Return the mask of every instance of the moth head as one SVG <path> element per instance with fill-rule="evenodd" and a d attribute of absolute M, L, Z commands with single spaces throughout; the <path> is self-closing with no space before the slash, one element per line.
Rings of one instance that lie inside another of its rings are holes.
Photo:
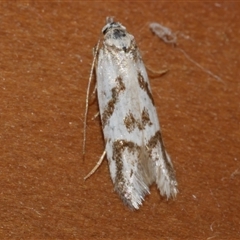
<path fill-rule="evenodd" d="M 117 22 L 116 23 L 113 19 L 113 17 L 107 17 L 106 22 L 108 23 L 103 27 L 102 32 L 105 35 L 108 31 L 109 33 L 109 30 L 117 29 L 123 31 L 121 32 L 125 32 L 126 30 L 126 29 L 121 23 Z"/>

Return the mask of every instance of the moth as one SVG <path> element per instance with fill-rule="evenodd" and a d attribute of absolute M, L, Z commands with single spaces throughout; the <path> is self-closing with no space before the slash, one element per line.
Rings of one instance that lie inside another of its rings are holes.
<path fill-rule="evenodd" d="M 134 38 L 121 23 L 115 21 L 111 18 L 107 18 L 107 22 L 102 30 L 103 38 L 99 40 L 95 52 L 87 93 L 86 109 L 88 108 L 88 98 L 91 80 L 95 67 L 96 77 L 96 85 L 102 128 L 105 141 L 105 151 L 94 169 L 90 172 L 86 178 L 90 176 L 98 167 L 101 164 L 106 154 L 107 158 L 111 177 L 115 190 L 126 205 L 132 209 L 138 209 L 142 203 L 146 194 L 150 194 L 149 187 L 151 184 L 156 183 L 161 195 L 166 196 L 167 198 L 176 196 L 178 192 L 174 169 L 170 158 L 165 149 L 155 106 L 146 70 L 140 53 Z M 86 128 L 87 110 L 85 114 L 84 130 Z M 86 134 L 84 134 L 84 145 L 86 140 Z"/>

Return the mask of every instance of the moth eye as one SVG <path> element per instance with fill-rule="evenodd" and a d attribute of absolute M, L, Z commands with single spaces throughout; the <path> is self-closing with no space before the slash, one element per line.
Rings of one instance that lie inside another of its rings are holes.
<path fill-rule="evenodd" d="M 120 29 L 115 29 L 113 35 L 114 33 L 114 38 L 118 39 L 122 39 L 121 38 L 126 36 L 126 35 L 125 31 L 124 31 Z"/>

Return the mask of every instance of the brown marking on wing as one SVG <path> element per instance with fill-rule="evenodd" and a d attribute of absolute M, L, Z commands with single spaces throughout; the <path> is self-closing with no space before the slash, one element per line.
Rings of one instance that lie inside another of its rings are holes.
<path fill-rule="evenodd" d="M 124 122 L 125 126 L 127 129 L 129 133 L 133 131 L 136 127 L 140 130 L 143 130 L 143 126 L 140 120 L 135 119 L 132 113 L 130 112 L 129 112 L 124 119 Z"/>
<path fill-rule="evenodd" d="M 128 201 L 128 194 L 126 191 L 126 180 L 124 179 L 123 170 L 123 162 L 122 158 L 123 152 L 126 148 L 130 153 L 134 153 L 137 152 L 136 160 L 136 162 L 140 155 L 140 148 L 138 145 L 131 141 L 121 140 L 117 140 L 113 142 L 113 160 L 116 161 L 116 172 L 115 185 L 115 189 L 119 194 L 122 198 L 126 198 Z M 130 178 L 133 174 L 133 172 L 130 172 Z"/>
<path fill-rule="evenodd" d="M 154 101 L 149 87 L 147 82 L 145 82 L 143 77 L 139 71 L 138 76 L 138 80 L 140 88 L 144 90 L 146 92 L 152 103 L 154 106 Z"/>
<path fill-rule="evenodd" d="M 162 138 L 161 133 L 160 131 L 157 131 L 149 140 L 146 146 L 147 149 L 151 157 L 152 158 L 152 153 L 153 147 L 154 149 L 159 142 L 160 144 L 162 156 L 163 159 L 167 169 L 169 171 L 169 175 L 170 173 L 172 179 L 175 179 L 175 176 L 173 168 L 171 164 L 168 160 L 165 149 Z M 159 159 L 151 159 L 154 161 L 158 160 Z"/>
<path fill-rule="evenodd" d="M 141 115 L 141 120 L 136 120 L 131 112 L 128 113 L 124 119 L 124 122 L 125 126 L 129 133 L 133 131 L 136 127 L 137 128 L 140 130 L 144 130 L 146 125 L 152 126 L 152 123 L 149 116 L 148 110 L 145 108 L 144 108 Z"/>
<path fill-rule="evenodd" d="M 142 124 L 144 128 L 147 124 L 148 125 L 151 126 L 152 124 L 151 120 L 150 119 L 148 111 L 145 107 L 142 112 Z"/>
<path fill-rule="evenodd" d="M 128 132 L 131 132 L 135 129 L 136 125 L 136 120 L 131 112 L 129 114 L 128 113 L 124 119 L 124 123 L 126 128 L 127 128 Z"/>
<path fill-rule="evenodd" d="M 112 88 L 112 99 L 108 102 L 106 107 L 105 108 L 101 118 L 102 119 L 102 123 L 103 129 L 107 123 L 107 122 L 112 115 L 114 111 L 115 107 L 116 102 L 117 103 L 119 96 L 120 92 L 125 90 L 125 86 L 121 77 L 119 77 L 115 80 L 117 83 L 116 87 Z"/>

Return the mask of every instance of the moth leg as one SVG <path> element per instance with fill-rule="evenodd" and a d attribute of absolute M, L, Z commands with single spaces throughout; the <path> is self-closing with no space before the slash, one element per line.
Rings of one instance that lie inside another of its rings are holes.
<path fill-rule="evenodd" d="M 106 154 L 106 150 L 105 149 L 102 155 L 99 160 L 95 166 L 87 175 L 87 176 L 84 177 L 84 180 L 88 179 L 91 175 L 95 173 L 95 172 L 101 164 L 103 161 Z"/>
<path fill-rule="evenodd" d="M 159 71 L 154 70 L 148 66 L 146 67 L 148 75 L 153 78 L 160 77 L 164 75 L 169 71 L 168 69 L 158 70 Z"/>
<path fill-rule="evenodd" d="M 91 95 L 91 98 L 93 98 L 93 102 L 95 100 L 96 96 L 97 84 L 95 84 L 95 87 Z M 91 120 L 95 120 L 100 114 L 99 110 L 91 119 Z"/>
<path fill-rule="evenodd" d="M 91 120 L 95 120 L 100 114 L 99 110 L 92 118 Z"/>
<path fill-rule="evenodd" d="M 96 83 L 93 91 L 91 94 L 90 98 L 91 100 L 90 99 L 91 103 L 89 104 L 91 104 L 95 101 L 96 97 L 97 85 Z"/>

